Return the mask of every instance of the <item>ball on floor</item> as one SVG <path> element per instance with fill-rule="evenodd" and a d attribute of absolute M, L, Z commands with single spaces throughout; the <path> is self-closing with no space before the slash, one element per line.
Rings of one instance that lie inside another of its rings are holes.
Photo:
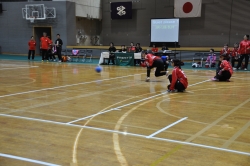
<path fill-rule="evenodd" d="M 95 68 L 95 70 L 98 74 L 99 73 L 102 71 L 102 67 L 98 66 Z"/>

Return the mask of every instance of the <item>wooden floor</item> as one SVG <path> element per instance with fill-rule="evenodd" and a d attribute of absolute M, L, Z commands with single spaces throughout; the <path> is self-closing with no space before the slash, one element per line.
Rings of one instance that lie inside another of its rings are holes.
<path fill-rule="evenodd" d="M 95 65 L 16 61 L 0 60 L 0 67 L 0 146 L 0 166 L 25 166 L 48 165 L 80 166 L 189 166 L 250 166 L 250 72 L 235 72 L 230 82 L 212 82 L 208 80 L 215 75 L 214 70 L 198 70 L 184 69 L 189 81 L 189 87 L 185 93 L 166 93 L 168 82 L 167 77 L 155 78 L 152 73 L 151 82 L 145 82 L 145 68 L 132 67 L 103 66 L 103 73 L 95 73 Z"/>

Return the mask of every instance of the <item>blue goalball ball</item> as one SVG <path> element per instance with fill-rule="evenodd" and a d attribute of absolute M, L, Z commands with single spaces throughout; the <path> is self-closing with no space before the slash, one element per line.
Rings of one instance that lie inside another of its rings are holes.
<path fill-rule="evenodd" d="M 102 69 L 100 66 L 97 66 L 95 69 L 96 72 L 99 73 L 103 70 Z"/>

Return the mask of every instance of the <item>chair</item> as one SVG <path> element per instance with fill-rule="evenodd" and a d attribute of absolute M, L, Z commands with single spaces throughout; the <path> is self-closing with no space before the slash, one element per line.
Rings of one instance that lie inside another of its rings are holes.
<path fill-rule="evenodd" d="M 192 67 L 195 68 L 202 68 L 203 66 L 203 61 L 204 57 L 203 59 L 204 54 L 202 53 L 195 53 L 193 59 Z"/>
<path fill-rule="evenodd" d="M 74 59 L 76 59 L 75 62 L 78 62 L 79 60 L 79 50 L 73 49 L 71 53 L 71 59 L 73 63 L 74 61 Z"/>
<path fill-rule="evenodd" d="M 86 50 L 81 49 L 79 53 L 79 59 L 82 58 L 82 62 L 84 62 L 84 58 L 86 55 Z"/>
<path fill-rule="evenodd" d="M 86 62 L 86 60 L 89 56 L 89 58 L 88 62 L 92 62 L 92 56 L 93 50 L 86 50 L 85 55 L 86 56 L 84 56 L 82 61 L 85 62 Z"/>

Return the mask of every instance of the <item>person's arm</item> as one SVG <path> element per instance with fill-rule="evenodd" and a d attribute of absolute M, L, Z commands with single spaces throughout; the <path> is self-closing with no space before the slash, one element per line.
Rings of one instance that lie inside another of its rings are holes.
<path fill-rule="evenodd" d="M 177 80 L 177 75 L 176 70 L 178 70 L 174 68 L 172 72 L 172 80 L 170 88 L 170 90 L 174 90 L 175 89 L 175 85 Z"/>

